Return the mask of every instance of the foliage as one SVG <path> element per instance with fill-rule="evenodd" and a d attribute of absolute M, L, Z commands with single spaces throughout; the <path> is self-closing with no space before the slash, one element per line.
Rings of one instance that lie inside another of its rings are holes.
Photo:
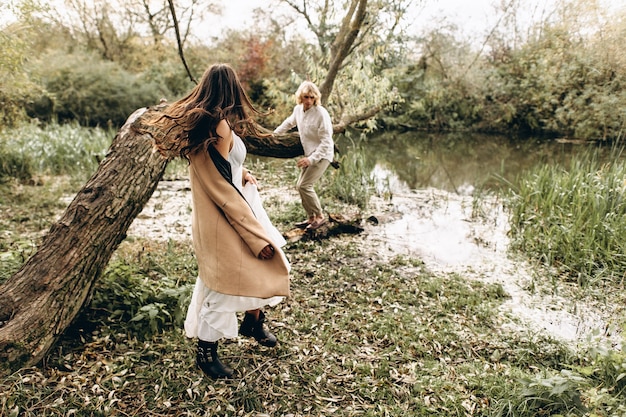
<path fill-rule="evenodd" d="M 511 219 L 511 231 L 514 238 L 514 247 L 530 256 L 556 268 L 583 286 L 595 281 L 607 279 L 622 282 L 626 272 L 626 251 L 623 238 L 626 232 L 626 224 L 622 221 L 626 211 L 624 199 L 626 166 L 621 158 L 613 157 L 610 162 L 599 164 L 596 152 L 590 151 L 578 155 L 572 160 L 568 169 L 561 166 L 540 166 L 521 176 L 514 184 L 510 197 Z M 613 153 L 621 153 L 616 148 Z"/>
<path fill-rule="evenodd" d="M 499 89 L 486 92 L 492 99 L 492 105 L 486 110 L 492 114 L 498 113 L 502 115 L 500 129 L 512 128 L 526 132 L 556 134 L 577 138 L 614 139 L 620 137 L 624 124 L 623 114 L 611 110 L 618 106 L 623 106 L 626 98 L 619 86 L 626 80 L 626 66 L 596 53 L 600 46 L 597 39 L 580 37 L 573 35 L 568 24 L 545 26 L 538 39 L 530 41 L 518 50 L 504 53 L 495 64 L 498 75 L 493 75 L 490 82 Z M 602 37 L 602 48 L 606 51 L 616 47 L 619 38 Z"/>
<path fill-rule="evenodd" d="M 582 404 L 581 388 L 588 388 L 588 382 L 583 376 L 568 370 L 563 370 L 559 373 L 554 375 L 538 375 L 522 379 L 522 385 L 519 392 L 511 394 L 512 400 L 499 401 L 499 408 L 495 414 L 499 416 L 551 415 L 574 416 L 583 415 L 588 409 Z"/>
<path fill-rule="evenodd" d="M 433 130 L 470 130 L 488 132 L 512 132 L 527 135 L 563 136 L 581 139 L 614 140 L 622 137 L 625 123 L 623 112 L 613 110 L 626 107 L 626 98 L 621 87 L 626 81 L 626 64 L 620 53 L 626 19 L 623 11 L 611 16 L 594 2 L 574 1 L 560 3 L 554 14 L 559 18 L 537 22 L 525 39 L 520 37 L 515 7 L 503 13 L 504 23 L 494 29 L 480 49 L 461 38 L 456 27 L 442 26 L 414 40 L 419 53 L 393 74 L 392 78 L 405 102 L 392 108 L 383 120 L 386 125 Z"/>
<path fill-rule="evenodd" d="M 157 104 L 160 98 L 169 94 L 161 85 L 154 83 L 146 83 L 140 76 L 131 74 L 114 63 L 102 61 L 92 56 L 59 54 L 42 57 L 36 70 L 43 83 L 48 94 L 28 108 L 30 115 L 42 119 L 62 122 L 75 121 L 88 126 L 105 126 L 121 127 L 129 115 L 139 108 Z"/>
<path fill-rule="evenodd" d="M 25 70 L 25 62 L 29 51 L 27 42 L 20 39 L 17 35 L 19 31 L 19 25 L 15 24 L 5 28 L 0 28 L 0 127 L 11 127 L 26 119 L 25 105 L 41 92 L 41 87 L 31 80 Z"/>
<path fill-rule="evenodd" d="M 34 168 L 34 162 L 30 156 L 23 153 L 19 150 L 14 148 L 9 148 L 3 139 L 0 143 L 0 182 L 6 181 L 10 178 L 14 178 L 20 181 L 30 180 L 33 176 Z"/>
<path fill-rule="evenodd" d="M 139 252 L 132 251 L 131 255 L 122 247 L 95 287 L 93 296 L 87 308 L 87 314 L 83 319 L 99 327 L 103 323 L 115 323 L 142 340 L 161 332 L 165 329 L 182 325 L 193 288 L 193 283 L 189 282 L 190 278 L 198 275 L 195 271 L 196 265 L 188 245 L 169 241 L 165 248 L 154 247 L 148 242 L 141 244 L 133 243 L 140 247 Z"/>
<path fill-rule="evenodd" d="M 417 257 L 389 256 L 364 235 L 288 244 L 285 249 L 292 266 L 292 296 L 267 312 L 268 325 L 281 341 L 275 349 L 259 348 L 251 338 L 221 343 L 221 356 L 238 371 L 233 381 L 210 381 L 194 367 L 194 344 L 183 336 L 181 324 L 197 272 L 190 241 L 160 241 L 126 238 L 97 284 L 90 301 L 41 366 L 22 370 L 0 381 L 0 415 L 43 415 L 184 414 L 192 416 L 273 415 L 358 415 L 537 416 L 545 412 L 580 415 L 584 406 L 591 414 L 613 409 L 615 416 L 626 408 L 623 394 L 624 354 L 602 349 L 577 353 L 555 340 L 502 325 L 507 319 L 498 306 L 508 297 L 500 284 L 485 284 L 460 275 L 428 271 Z M 62 197 L 73 192 L 65 180 L 54 178 L 41 185 L 4 184 L 0 197 L 3 221 L 2 250 L 0 277 L 9 276 L 34 249 L 35 243 L 64 206 Z M 262 182 L 269 212 L 280 228 L 300 219 L 298 198 L 293 190 L 278 188 L 295 181 L 297 170 L 291 162 L 251 158 L 250 166 Z M 346 169 L 367 162 L 347 158 Z M 275 188 L 288 197 L 288 203 L 271 192 Z M 343 202 L 346 211 L 354 208 Z"/>
<path fill-rule="evenodd" d="M 418 46 L 422 51 L 418 61 L 402 65 L 392 74 L 393 83 L 396 87 L 402 99 L 392 109 L 384 120 L 388 125 L 413 127 L 433 131 L 466 130 L 481 120 L 481 102 L 479 86 L 484 76 L 483 67 L 472 71 L 470 59 L 474 57 L 473 50 L 468 42 L 457 40 L 454 34 L 457 28 L 444 26 L 417 40 Z"/>
<path fill-rule="evenodd" d="M 330 166 L 319 184 L 322 196 L 327 199 L 341 201 L 347 205 L 356 206 L 362 211 L 366 209 L 369 201 L 375 190 L 375 182 L 372 174 L 372 167 L 368 166 L 367 162 L 357 148 L 353 148 L 351 152 L 340 156 L 337 161 L 340 164 L 338 170 Z"/>
<path fill-rule="evenodd" d="M 96 169 L 99 163 L 103 158 L 114 135 L 113 131 L 97 128 L 81 128 L 76 123 L 63 125 L 51 123 L 42 127 L 34 124 L 23 124 L 13 129 L 0 132 L 0 180 L 6 180 L 10 177 L 18 179 L 23 181 L 37 176 L 56 175 L 68 175 L 80 180 L 86 180 Z"/>

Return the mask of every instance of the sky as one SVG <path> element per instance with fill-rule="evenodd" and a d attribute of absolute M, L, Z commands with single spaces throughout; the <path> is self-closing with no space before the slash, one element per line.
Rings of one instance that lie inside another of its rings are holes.
<path fill-rule="evenodd" d="M 493 4 L 502 2 L 500 0 L 424 0 L 414 2 L 420 4 L 409 14 L 409 19 L 414 22 L 413 28 L 417 31 L 430 29 L 445 22 L 457 25 L 462 33 L 472 36 L 480 37 L 490 30 L 496 25 L 498 17 L 494 12 Z M 253 23 L 253 12 L 256 7 L 267 7 L 268 0 L 236 0 L 223 1 L 223 13 L 221 17 L 214 17 L 215 21 L 208 26 L 214 28 L 212 35 L 217 36 L 219 28 L 226 26 L 230 28 L 245 27 Z M 551 10 L 558 0 L 521 0 L 523 14 L 518 18 L 525 22 L 539 19 Z M 614 9 L 626 9 L 626 0 L 598 0 L 608 7 Z"/>
<path fill-rule="evenodd" d="M 426 0 L 421 8 L 412 13 L 410 19 L 415 21 L 417 25 L 438 21 L 444 16 L 463 27 L 471 31 L 481 30 L 488 24 L 492 9 L 490 5 L 494 0 Z M 257 8 L 267 7 L 268 0 L 239 0 L 237 1 L 222 1 L 223 12 L 221 17 L 213 17 L 215 24 L 207 25 L 213 28 L 211 35 L 218 36 L 219 30 L 224 25 L 230 28 L 244 27 L 253 23 L 253 11 Z M 540 3 L 552 2 L 554 0 L 544 0 Z M 525 0 L 531 2 L 536 0 Z"/>
<path fill-rule="evenodd" d="M 422 31 L 427 31 L 443 24 L 454 24 L 459 28 L 459 32 L 480 40 L 497 24 L 498 16 L 494 11 L 493 3 L 503 3 L 511 0 L 414 0 L 416 6 L 407 17 L 412 23 L 413 34 L 418 34 Z M 233 29 L 251 27 L 254 23 L 254 12 L 256 8 L 268 9 L 268 5 L 280 3 L 276 0 L 220 0 L 223 10 L 222 16 L 209 15 L 201 25 L 202 30 L 198 29 L 194 30 L 198 36 L 220 37 L 225 28 Z M 558 0 L 519 0 L 523 6 L 519 19 L 524 22 L 541 19 L 543 15 L 553 8 Z M 614 10 L 626 10 L 626 0 L 597 0 L 608 8 Z M 7 10 L 1 6 L 0 25 L 8 18 Z M 49 4 L 59 4 L 62 9 L 64 0 L 50 0 Z M 282 3 L 279 9 L 293 13 L 292 9 Z M 302 0 L 293 0 L 298 4 Z"/>

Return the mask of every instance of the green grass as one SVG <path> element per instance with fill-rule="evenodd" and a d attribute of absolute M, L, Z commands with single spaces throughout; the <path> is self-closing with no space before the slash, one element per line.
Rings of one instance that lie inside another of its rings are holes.
<path fill-rule="evenodd" d="M 286 248 L 293 265 L 292 296 L 275 308 L 268 310 L 269 324 L 281 341 L 275 349 L 260 348 L 248 338 L 221 344 L 222 358 L 237 370 L 237 377 L 230 381 L 210 381 L 194 368 L 194 344 L 183 336 L 175 311 L 183 311 L 196 271 L 186 243 L 124 242 L 98 286 L 93 300 L 47 358 L 45 367 L 24 369 L 0 381 L 0 415 L 34 415 L 84 415 L 232 415 L 356 416 L 412 415 L 421 416 L 514 415 L 518 416 L 555 415 L 583 415 L 578 405 L 591 406 L 592 393 L 598 406 L 624 407 L 617 370 L 606 376 L 615 364 L 623 365 L 625 359 L 599 354 L 594 358 L 575 354 L 556 341 L 536 335 L 502 330 L 498 306 L 506 297 L 499 285 L 475 282 L 458 275 L 439 276 L 428 272 L 418 260 L 399 257 L 384 262 L 362 249 L 361 236 L 326 241 L 296 243 Z M 165 305 L 152 325 L 146 320 L 130 321 L 144 305 L 154 304 L 157 297 Z M 614 383 L 599 394 L 606 382 Z"/>
<path fill-rule="evenodd" d="M 33 124 L 24 124 L 20 128 L 0 130 L 0 181 L 12 176 L 21 179 L 26 179 L 36 176 L 54 175 L 52 176 L 68 175 L 82 182 L 91 176 L 104 156 L 115 135 L 114 131 L 97 128 L 85 128 L 75 124 L 51 124 L 43 127 Z"/>
<path fill-rule="evenodd" d="M 626 223 L 624 219 L 626 212 L 626 200 L 624 196 L 626 189 L 626 165 L 617 152 L 610 162 L 600 163 L 594 152 L 584 152 L 574 158 L 568 168 L 557 166 L 540 166 L 524 175 L 515 182 L 510 195 L 511 227 L 514 248 L 557 269 L 559 273 L 584 287 L 595 282 L 600 284 L 605 279 L 622 285 L 626 272 Z"/>
<path fill-rule="evenodd" d="M 431 273 L 419 259 L 407 257 L 381 258 L 363 235 L 291 243 L 285 248 L 292 265 L 292 296 L 267 312 L 269 326 L 281 341 L 275 349 L 262 348 L 246 338 L 221 344 L 221 357 L 238 371 L 235 380 L 211 381 L 194 368 L 194 342 L 185 338 L 181 326 L 197 271 L 190 242 L 157 242 L 130 238 L 121 244 L 97 285 L 88 304 L 39 367 L 22 369 L 0 381 L 0 416 L 151 416 L 174 415 L 199 416 L 514 416 L 617 416 L 626 414 L 626 353 L 597 347 L 574 350 L 548 337 L 502 325 L 509 320 L 499 307 L 507 297 L 500 285 L 479 282 L 458 274 Z M 45 162 L 33 171 L 36 181 L 9 180 L 1 184 L 0 203 L 2 227 L 6 232 L 1 235 L 0 282 L 11 276 L 35 248 L 43 234 L 68 203 L 63 198 L 76 191 L 76 180 L 70 172 L 51 177 Z M 251 160 L 250 165 L 268 191 L 283 186 L 292 193 L 297 171 L 291 160 Z M 266 200 L 268 211 L 281 229 L 302 217 L 299 199 L 286 200 L 275 194 Z M 332 194 L 325 194 L 328 210 L 359 211 L 359 200 L 337 202 Z M 171 169 L 171 177 L 186 175 L 184 164 Z M 600 170 L 601 178 L 614 169 L 606 166 Z M 616 187 L 620 170 L 611 173 Z M 335 177 L 331 170 L 325 182 Z"/>

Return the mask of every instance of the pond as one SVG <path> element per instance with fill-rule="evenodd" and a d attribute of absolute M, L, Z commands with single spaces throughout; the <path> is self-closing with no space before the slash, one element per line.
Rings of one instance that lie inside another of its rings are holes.
<path fill-rule="evenodd" d="M 534 140 L 514 141 L 504 137 L 470 134 L 439 135 L 411 132 L 401 133 L 391 132 L 375 135 L 365 141 L 351 143 L 343 148 L 338 140 L 340 152 L 360 152 L 372 171 L 379 188 L 390 190 L 391 199 L 377 199 L 381 211 L 392 212 L 396 215 L 368 229 L 365 241 L 377 249 L 377 253 L 391 256 L 402 255 L 419 258 L 430 270 L 445 274 L 457 274 L 471 279 L 500 284 L 510 298 L 502 307 L 503 313 L 511 317 L 511 322 L 533 332 L 539 332 L 576 344 L 593 336 L 615 347 L 620 341 L 619 331 L 606 325 L 612 321 L 607 307 L 546 292 L 542 293 L 528 290 L 546 281 L 546 275 L 534 260 L 509 252 L 508 215 L 497 193 L 480 193 L 476 191 L 495 191 L 508 185 L 503 179 L 513 181 L 521 174 L 540 164 L 560 165 L 568 168 L 571 157 L 593 145 Z M 594 148 L 600 161 L 611 157 L 610 149 Z"/>
<path fill-rule="evenodd" d="M 459 133 L 449 134 L 432 134 L 421 132 L 384 132 L 373 135 L 365 140 L 352 142 L 342 137 L 337 139 L 340 153 L 359 151 L 373 168 L 373 173 L 380 186 L 388 185 L 393 191 L 414 190 L 433 188 L 461 195 L 470 195 L 477 189 L 494 191 L 504 185 L 502 179 L 513 180 L 520 174 L 538 164 L 567 164 L 572 155 L 592 145 L 534 139 L 513 140 L 503 136 Z"/>

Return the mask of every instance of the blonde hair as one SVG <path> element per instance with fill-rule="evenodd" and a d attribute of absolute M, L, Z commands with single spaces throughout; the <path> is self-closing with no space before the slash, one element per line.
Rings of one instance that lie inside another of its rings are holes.
<path fill-rule="evenodd" d="M 302 97 L 305 95 L 309 95 L 314 97 L 314 105 L 321 105 L 321 93 L 317 86 L 313 82 L 309 81 L 305 81 L 300 84 L 295 94 L 297 104 L 302 104 Z"/>

